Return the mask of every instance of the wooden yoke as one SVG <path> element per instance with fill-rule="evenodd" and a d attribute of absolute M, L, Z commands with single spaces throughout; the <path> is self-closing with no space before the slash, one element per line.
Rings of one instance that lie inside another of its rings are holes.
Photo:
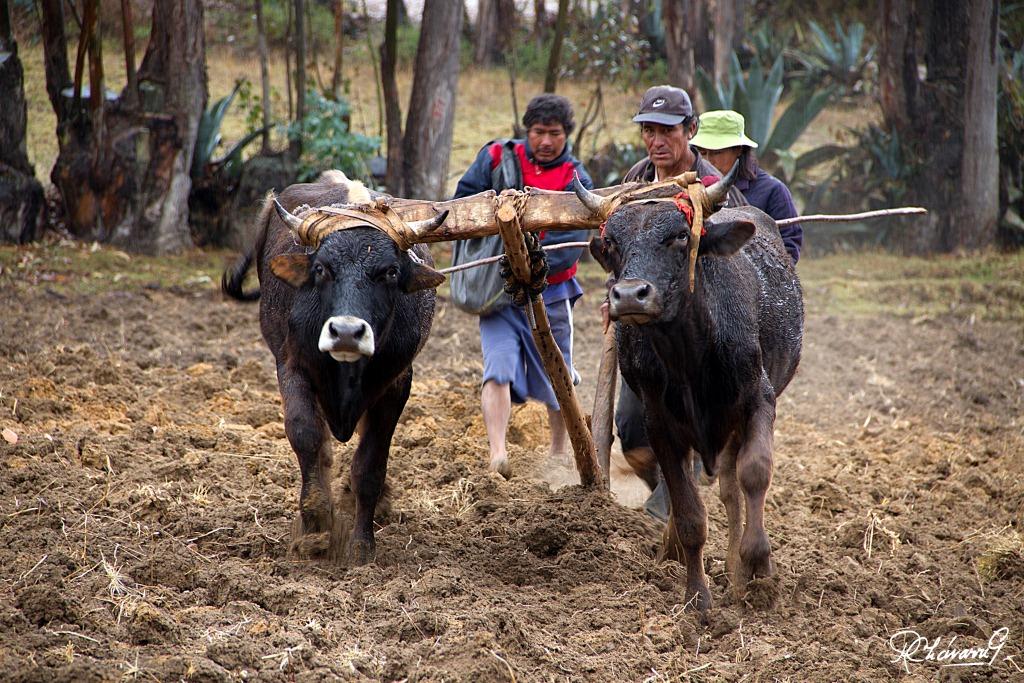
<path fill-rule="evenodd" d="M 563 357 L 553 337 L 542 296 L 531 296 L 526 310 L 530 319 L 533 337 L 558 401 L 563 419 L 573 447 L 576 466 L 583 486 L 594 487 L 602 481 L 601 472 L 597 462 L 595 446 L 580 406 L 570 374 Z M 497 199 L 497 209 L 494 214 L 499 232 L 503 240 L 510 267 L 516 279 L 525 284 L 531 281 L 531 272 L 527 250 L 516 206 L 516 195 L 511 193 L 500 195 Z"/>
<path fill-rule="evenodd" d="M 560 231 L 598 228 L 614 207 L 632 201 L 647 199 L 672 197 L 696 179 L 696 173 L 688 172 L 679 176 L 655 183 L 629 183 L 597 190 L 593 192 L 613 201 L 601 212 L 595 213 L 581 202 L 573 192 L 548 191 L 531 188 L 518 193 L 526 203 L 518 221 L 522 231 L 535 232 L 546 230 Z M 430 243 L 481 237 L 498 234 L 495 218 L 495 192 L 487 191 L 476 195 L 453 200 L 437 202 L 396 198 L 387 200 L 390 207 L 405 222 L 429 220 L 448 210 L 448 218 L 440 226 L 414 230 L 413 242 Z"/>

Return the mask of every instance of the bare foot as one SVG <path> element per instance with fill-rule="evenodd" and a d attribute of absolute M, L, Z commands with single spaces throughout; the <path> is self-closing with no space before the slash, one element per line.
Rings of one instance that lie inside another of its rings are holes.
<path fill-rule="evenodd" d="M 491 458 L 489 465 L 489 470 L 498 473 L 506 479 L 510 479 L 512 474 L 512 470 L 510 462 L 507 456 L 496 456 Z"/>

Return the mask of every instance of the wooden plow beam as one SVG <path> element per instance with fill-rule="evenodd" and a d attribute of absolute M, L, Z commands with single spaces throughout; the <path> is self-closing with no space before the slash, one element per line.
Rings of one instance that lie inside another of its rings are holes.
<path fill-rule="evenodd" d="M 525 308 L 535 342 L 558 402 L 563 420 L 573 446 L 576 467 L 583 486 L 592 487 L 603 481 L 597 459 L 594 441 L 579 403 L 569 370 L 552 334 L 545 305 L 541 296 L 532 293 Z M 502 193 L 498 198 L 495 214 L 498 229 L 504 243 L 509 265 L 518 281 L 526 285 L 531 279 L 531 269 L 523 231 L 515 204 L 520 198 L 512 193 Z"/>

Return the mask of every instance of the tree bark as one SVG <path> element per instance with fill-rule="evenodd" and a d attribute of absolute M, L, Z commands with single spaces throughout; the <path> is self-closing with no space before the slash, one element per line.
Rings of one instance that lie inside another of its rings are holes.
<path fill-rule="evenodd" d="M 396 80 L 396 51 L 397 29 L 400 19 L 400 10 L 401 0 L 388 0 L 385 22 L 385 32 L 381 52 L 381 75 L 384 100 L 387 136 L 387 165 L 385 184 L 387 191 L 394 196 L 403 196 L 404 188 L 404 179 L 402 159 L 402 135 L 401 109 Z"/>
<path fill-rule="evenodd" d="M 716 0 L 715 7 L 714 38 L 713 46 L 714 52 L 714 77 L 724 82 L 728 74 L 737 26 L 737 0 Z"/>
<path fill-rule="evenodd" d="M 691 23 L 697 2 L 693 0 L 664 0 L 662 7 L 662 18 L 664 29 L 669 84 L 682 88 L 695 97 L 695 61 L 693 27 Z"/>
<path fill-rule="evenodd" d="M 998 161 L 997 130 L 998 37 L 999 1 L 974 0 L 970 3 L 967 31 L 968 38 L 963 106 L 964 147 L 960 173 L 963 185 L 959 216 L 950 223 L 947 235 L 947 246 L 953 249 L 982 249 L 992 244 L 996 238 L 999 212 L 998 201 L 999 166 Z"/>
<path fill-rule="evenodd" d="M 544 86 L 545 92 L 553 94 L 556 90 L 560 67 L 562 43 L 568 28 L 568 22 L 569 0 L 559 0 L 558 9 L 551 50 L 547 67 Z"/>
<path fill-rule="evenodd" d="M 124 94 L 127 107 L 133 108 L 137 106 L 138 85 L 135 58 L 134 25 L 132 6 L 131 0 L 121 0 L 123 42 L 126 70 L 126 86 Z"/>
<path fill-rule="evenodd" d="M 18 55 L 18 47 L 10 26 L 9 0 L 0 0 L 0 99 L 4 104 L 0 109 L 0 242 L 24 243 L 34 240 L 38 234 L 43 204 L 43 188 L 34 175 L 34 170 L 27 156 L 26 139 L 27 110 L 24 94 L 23 68 Z"/>
<path fill-rule="evenodd" d="M 545 0 L 534 0 L 534 22 L 533 35 L 535 42 L 538 47 L 542 46 L 547 38 L 549 30 L 547 13 Z"/>
<path fill-rule="evenodd" d="M 459 65 L 459 39 L 462 21 L 461 4 L 445 0 L 426 0 L 421 25 L 421 32 L 415 63 L 415 73 L 403 145 L 404 192 L 412 198 L 439 198 L 445 195 L 449 158 L 453 132 Z"/>
<path fill-rule="evenodd" d="M 879 11 L 882 38 L 879 63 L 880 97 L 886 128 L 899 136 L 909 164 L 913 160 L 912 175 L 907 182 L 910 200 L 931 210 L 927 218 L 902 225 L 896 245 L 906 252 L 918 254 L 984 248 L 995 240 L 998 221 L 998 157 L 996 133 L 996 105 L 998 18 L 998 2 L 991 0 L 933 3 L 919 0 L 910 8 L 884 0 Z M 927 68 L 926 79 L 920 80 L 914 44 L 914 32 L 919 20 L 925 27 L 924 55 Z"/>
<path fill-rule="evenodd" d="M 343 0 L 335 0 L 334 5 L 334 23 L 335 45 L 334 65 L 332 76 L 331 89 L 335 100 L 339 100 L 341 96 L 344 36 L 343 34 L 344 16 L 344 4 Z"/>
<path fill-rule="evenodd" d="M 65 99 L 61 94 L 63 90 L 71 85 L 71 80 L 67 55 L 67 42 L 64 30 L 64 13 L 62 0 L 41 0 L 42 18 L 42 32 L 47 92 L 52 106 L 60 121 L 65 115 Z"/>
<path fill-rule="evenodd" d="M 192 244 L 187 222 L 191 164 L 199 120 L 206 101 L 202 4 L 197 0 L 171 0 L 155 3 L 149 44 L 138 73 L 139 90 L 109 102 L 104 96 L 97 35 L 92 35 L 90 92 L 95 98 L 88 110 L 72 104 L 69 97 L 59 97 L 57 105 L 59 154 L 51 176 L 62 197 L 70 232 L 84 239 L 104 241 L 145 253 L 168 253 Z M 66 62 L 61 76 L 60 59 L 50 51 L 63 43 L 63 24 L 49 24 L 58 12 L 44 12 L 44 33 L 52 37 L 44 42 L 47 62 L 58 65 L 47 78 L 55 84 L 66 75 Z M 135 96 L 141 104 L 138 109 L 126 105 Z"/>
<path fill-rule="evenodd" d="M 900 130 L 905 129 L 914 116 L 913 104 L 915 100 L 918 80 L 914 33 L 917 25 L 914 3 L 903 0 L 880 0 L 880 35 L 878 55 L 879 83 L 879 101 L 887 128 Z"/>
<path fill-rule="evenodd" d="M 515 7 L 514 0 L 480 0 L 478 7 L 477 28 L 475 38 L 474 58 L 477 64 L 497 64 L 502 62 L 505 54 L 510 46 L 510 39 L 515 33 Z"/>
<path fill-rule="evenodd" d="M 266 155 L 270 150 L 271 102 L 266 35 L 263 17 L 263 0 L 254 0 L 254 7 L 257 30 L 257 48 L 260 62 L 261 86 L 262 121 L 264 130 L 261 142 L 261 154 Z"/>
<path fill-rule="evenodd" d="M 298 159 L 302 151 L 302 143 L 303 121 L 305 114 L 306 64 L 306 42 L 304 22 L 305 11 L 304 6 L 304 0 L 294 0 L 295 28 L 294 38 L 295 42 L 295 100 L 296 104 L 295 113 L 295 119 L 299 127 L 299 134 L 290 142 L 290 148 L 294 158 Z"/>
<path fill-rule="evenodd" d="M 708 73 L 712 73 L 714 69 L 714 46 L 711 31 L 709 25 L 709 11 L 705 2 L 697 0 L 687 0 L 687 9 L 686 30 L 693 42 L 695 65 L 702 68 Z"/>

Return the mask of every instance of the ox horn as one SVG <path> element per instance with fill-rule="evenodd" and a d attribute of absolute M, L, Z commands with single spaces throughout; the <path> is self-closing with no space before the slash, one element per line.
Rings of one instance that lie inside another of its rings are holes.
<path fill-rule="evenodd" d="M 406 224 L 415 235 L 420 236 L 442 225 L 451 211 L 447 209 L 432 218 L 418 221 L 409 221 Z"/>
<path fill-rule="evenodd" d="M 708 205 L 709 213 L 717 210 L 726 201 L 729 191 L 732 187 L 738 174 L 739 160 L 737 160 L 727 174 L 714 184 L 707 188 L 705 195 Z"/>
<path fill-rule="evenodd" d="M 277 214 L 286 225 L 295 233 L 302 224 L 303 220 L 290 213 L 281 205 L 279 201 L 275 198 L 273 201 Z"/>
<path fill-rule="evenodd" d="M 600 216 L 604 218 L 611 199 L 600 195 L 589 190 L 581 183 L 577 174 L 574 174 L 573 180 L 570 187 L 584 206 L 594 215 Z"/>

